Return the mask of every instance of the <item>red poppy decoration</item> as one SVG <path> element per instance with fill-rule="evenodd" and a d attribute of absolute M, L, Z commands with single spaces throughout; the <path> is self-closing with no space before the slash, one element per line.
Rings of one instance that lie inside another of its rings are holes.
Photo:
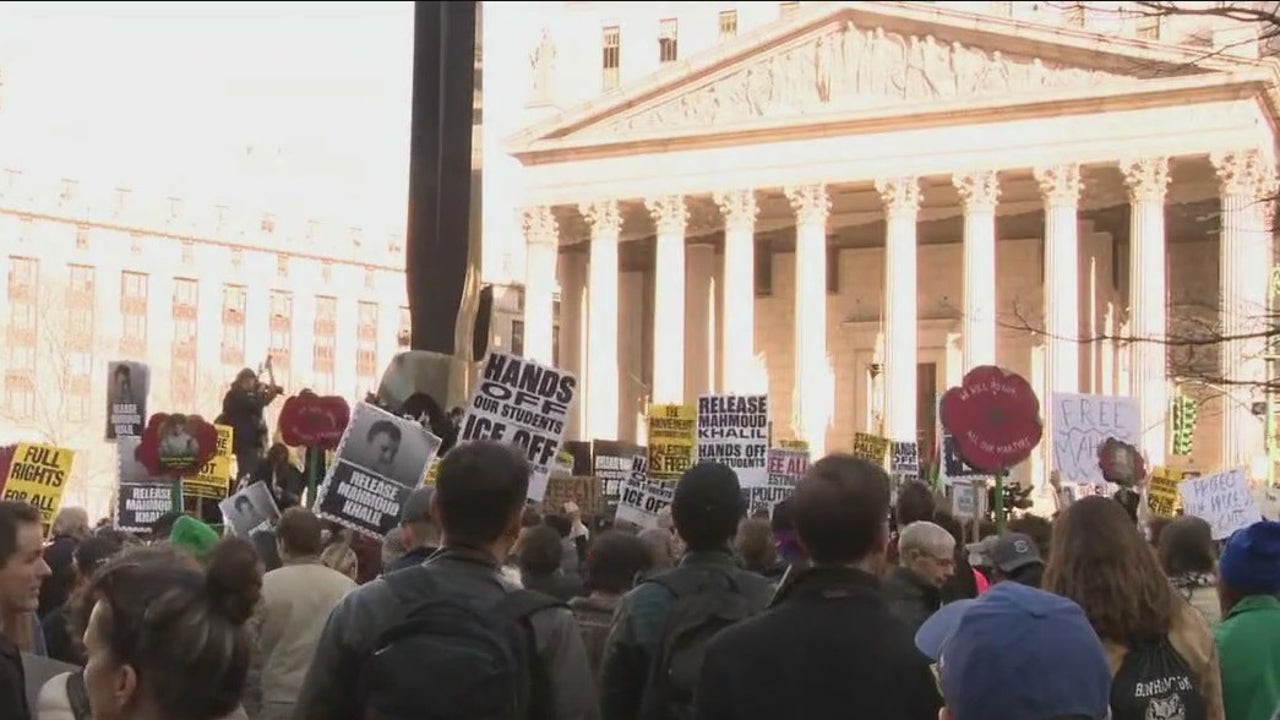
<path fill-rule="evenodd" d="M 297 395 L 287 399 L 281 410 L 278 423 L 284 444 L 291 446 L 319 447 L 330 450 L 335 450 L 350 420 L 350 407 L 344 398 L 337 396 L 320 396 L 305 390 Z"/>
<path fill-rule="evenodd" d="M 967 373 L 961 385 L 948 390 L 941 399 L 940 410 L 942 426 L 951 435 L 962 459 L 973 468 L 986 473 L 1002 472 L 1025 460 L 1040 442 L 1043 432 L 1038 398 L 1028 382 L 1021 376 L 994 366 L 980 366 Z"/>
<path fill-rule="evenodd" d="M 2 493 L 4 488 L 11 465 L 17 449 L 17 445 L 10 445 L 0 446 L 0 493 Z"/>
<path fill-rule="evenodd" d="M 1126 487 L 1138 486 L 1146 476 L 1145 460 L 1135 446 L 1109 436 L 1098 448 L 1099 466 L 1106 481 Z"/>
<path fill-rule="evenodd" d="M 135 451 L 135 458 L 155 477 L 192 477 L 215 456 L 217 449 L 217 431 L 213 425 L 198 415 L 156 413 L 151 416 Z"/>

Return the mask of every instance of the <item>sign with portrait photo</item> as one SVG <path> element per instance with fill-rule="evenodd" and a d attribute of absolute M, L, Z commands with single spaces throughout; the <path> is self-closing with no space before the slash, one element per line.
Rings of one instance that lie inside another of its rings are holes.
<path fill-rule="evenodd" d="M 280 520 L 280 512 L 265 482 L 257 482 L 249 485 L 233 495 L 222 500 L 218 506 L 226 522 L 236 535 L 248 538 L 254 531 L 275 525 Z"/>
<path fill-rule="evenodd" d="M 147 417 L 146 407 L 149 384 L 149 367 L 145 363 L 128 361 L 113 361 L 108 363 L 107 421 L 105 435 L 106 440 L 113 441 L 120 437 L 136 437 L 142 435 Z"/>
<path fill-rule="evenodd" d="M 402 505 L 412 490 L 423 484 L 428 465 L 440 449 L 441 439 L 428 431 L 417 421 L 397 416 L 363 401 L 353 408 L 349 423 L 317 495 L 316 511 L 319 516 L 371 537 L 380 538 L 399 524 Z"/>
<path fill-rule="evenodd" d="M 528 499 L 542 503 L 551 472 L 561 447 L 570 411 L 577 393 L 577 380 L 571 373 L 505 352 L 490 351 L 484 362 L 482 372 L 467 406 L 459 434 L 459 443 L 480 440 L 499 442 L 517 447 L 524 452 L 532 469 L 527 494 Z"/>
<path fill-rule="evenodd" d="M 114 508 L 113 526 L 126 532 L 141 533 L 150 532 L 153 524 L 161 515 L 173 509 L 173 479 L 151 476 L 148 470 L 136 457 L 136 450 L 140 442 L 138 437 L 121 436 L 117 438 L 118 474 Z"/>

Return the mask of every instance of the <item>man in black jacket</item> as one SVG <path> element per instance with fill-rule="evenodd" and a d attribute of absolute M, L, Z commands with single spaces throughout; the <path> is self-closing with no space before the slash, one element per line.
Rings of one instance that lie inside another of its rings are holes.
<path fill-rule="evenodd" d="M 778 718 L 875 718 L 879 720 L 935 720 L 942 703 L 927 660 L 915 647 L 907 628 L 891 614 L 879 590 L 876 572 L 883 561 L 888 538 L 889 478 L 879 466 L 847 456 L 827 456 L 812 466 L 793 494 L 793 516 L 798 538 L 813 566 L 785 580 L 768 612 L 720 632 L 708 647 L 695 701 L 695 715 L 702 720 L 774 720 Z"/>
<path fill-rule="evenodd" d="M 42 555 L 42 533 L 40 512 L 34 506 L 22 502 L 2 501 L 0 505 L 0 618 L 10 618 L 15 626 L 0 626 L 0 716 L 7 720 L 30 720 L 34 714 L 28 703 L 25 678 L 20 648 L 43 648 L 43 637 L 34 637 L 42 632 L 35 618 L 40 588 L 51 572 Z"/>
<path fill-rule="evenodd" d="M 263 414 L 265 408 L 283 392 L 281 388 L 260 383 L 257 375 L 252 369 L 243 368 L 223 398 L 222 411 L 215 421 L 233 428 L 232 448 L 237 461 L 237 479 L 255 471 L 262 456 L 268 431 Z"/>

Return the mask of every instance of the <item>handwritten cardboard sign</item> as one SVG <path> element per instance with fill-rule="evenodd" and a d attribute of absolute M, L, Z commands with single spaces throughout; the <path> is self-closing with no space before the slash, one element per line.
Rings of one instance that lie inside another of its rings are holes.
<path fill-rule="evenodd" d="M 1099 447 L 1110 437 L 1140 447 L 1140 417 L 1137 399 L 1129 397 L 1060 393 L 1054 393 L 1052 397 L 1052 439 L 1053 467 L 1064 482 L 1073 482 L 1101 484 L 1105 482 L 1098 460 Z"/>
<path fill-rule="evenodd" d="M 1243 469 L 1234 470 L 1182 481 L 1178 487 L 1185 514 L 1202 518 L 1211 525 L 1213 540 L 1225 539 L 1237 530 L 1262 520 L 1261 512 L 1253 496 Z"/>

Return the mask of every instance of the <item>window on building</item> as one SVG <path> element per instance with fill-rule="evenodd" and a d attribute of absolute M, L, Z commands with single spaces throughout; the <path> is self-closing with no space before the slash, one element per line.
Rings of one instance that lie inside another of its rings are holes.
<path fill-rule="evenodd" d="M 323 282 L 327 283 L 332 280 L 332 263 L 328 261 L 323 261 L 321 268 L 321 278 Z"/>
<path fill-rule="evenodd" d="M 726 10 L 720 12 L 718 18 L 719 36 L 721 40 L 729 39 L 736 36 L 738 28 L 738 16 L 736 10 Z"/>
<path fill-rule="evenodd" d="M 188 265 L 194 262 L 194 243 L 189 240 L 183 240 L 181 247 L 181 262 Z"/>
<path fill-rule="evenodd" d="M 412 335 L 412 326 L 410 308 L 401 306 L 400 310 L 399 325 L 397 337 L 398 346 L 402 349 L 410 348 Z"/>
<path fill-rule="evenodd" d="M 676 18 L 666 18 L 659 21 L 659 60 L 661 64 L 675 62 L 678 58 L 678 22 Z"/>
<path fill-rule="evenodd" d="M 75 243 L 78 250 L 83 250 L 88 248 L 89 243 L 90 231 L 88 227 L 84 225 L 78 225 L 76 229 Z"/>
<path fill-rule="evenodd" d="M 292 364 L 293 295 L 285 291 L 272 291 L 270 298 L 270 340 L 269 351 L 276 383 L 284 387 L 290 386 Z"/>
<path fill-rule="evenodd" d="M 66 391 L 63 395 L 63 415 L 66 421 L 73 423 L 82 423 L 89 420 L 92 404 L 92 371 L 93 359 L 90 353 L 73 352 L 69 354 L 67 366 Z"/>
<path fill-rule="evenodd" d="M 35 415 L 35 390 L 38 292 L 39 284 L 39 261 L 33 258 L 11 257 L 7 292 L 9 304 L 9 325 L 6 339 L 8 366 L 5 378 L 5 410 L 16 419 L 28 419 Z"/>
<path fill-rule="evenodd" d="M 1138 38 L 1150 41 L 1156 41 L 1160 39 L 1162 32 L 1162 17 L 1154 14 L 1142 14 L 1137 17 L 1135 23 L 1135 31 Z"/>
<path fill-rule="evenodd" d="M 800 2 L 796 1 L 791 2 L 778 2 L 780 15 L 785 16 L 799 9 Z"/>
<path fill-rule="evenodd" d="M 124 270 L 122 274 L 122 284 L 121 307 L 123 329 L 121 339 L 120 350 L 127 357 L 144 357 L 146 353 L 147 333 L 148 274 Z"/>
<path fill-rule="evenodd" d="M 616 26 L 608 26 L 603 29 L 602 42 L 603 55 L 602 60 L 603 82 L 603 90 L 608 91 L 617 88 L 620 83 L 620 28 Z"/>
<path fill-rule="evenodd" d="M 276 257 L 276 270 L 278 277 L 284 278 L 288 276 L 289 268 L 289 257 L 284 254 L 278 254 Z"/>
<path fill-rule="evenodd" d="M 70 422 L 87 421 L 90 402 L 93 361 L 95 322 L 95 280 L 94 267 L 71 264 L 69 268 L 69 281 L 66 312 L 69 318 L 75 319 L 65 329 L 66 354 L 64 371 L 63 417 Z"/>
<path fill-rule="evenodd" d="M 8 281 L 8 289 L 10 297 L 18 296 L 34 298 L 38 288 L 39 264 L 39 259 L 10 256 L 10 271 Z"/>
<path fill-rule="evenodd" d="M 174 357 L 170 364 L 170 401 L 176 410 L 194 411 L 196 402 L 197 362 L 194 357 Z"/>
<path fill-rule="evenodd" d="M 29 419 L 35 416 L 35 392 L 34 373 L 27 374 L 16 372 L 11 369 L 6 373 L 5 382 L 5 403 L 6 411 L 16 419 Z"/>
<path fill-rule="evenodd" d="M 69 265 L 69 288 L 70 298 L 74 301 L 87 298 L 91 302 L 95 290 L 94 271 L 93 266 L 79 265 Z"/>
<path fill-rule="evenodd" d="M 194 362 L 197 356 L 198 328 L 198 310 L 199 288 L 198 281 L 194 279 L 175 278 L 171 312 L 173 323 L 172 354 L 175 359 L 189 359 Z"/>
<path fill-rule="evenodd" d="M 376 271 L 372 268 L 366 268 L 364 275 L 364 285 L 366 290 L 375 290 L 377 286 L 377 278 Z"/>
<path fill-rule="evenodd" d="M 245 287 L 236 285 L 223 285 L 221 362 L 224 366 L 234 372 L 244 367 L 245 321 L 247 297 Z"/>
<path fill-rule="evenodd" d="M 357 325 L 356 374 L 360 387 L 372 389 L 375 384 L 378 370 L 378 305 L 372 302 L 360 301 L 358 305 Z"/>
<path fill-rule="evenodd" d="M 335 356 L 337 309 L 337 299 L 333 297 L 317 296 L 313 333 L 313 389 L 320 394 L 334 393 L 335 379 Z"/>

